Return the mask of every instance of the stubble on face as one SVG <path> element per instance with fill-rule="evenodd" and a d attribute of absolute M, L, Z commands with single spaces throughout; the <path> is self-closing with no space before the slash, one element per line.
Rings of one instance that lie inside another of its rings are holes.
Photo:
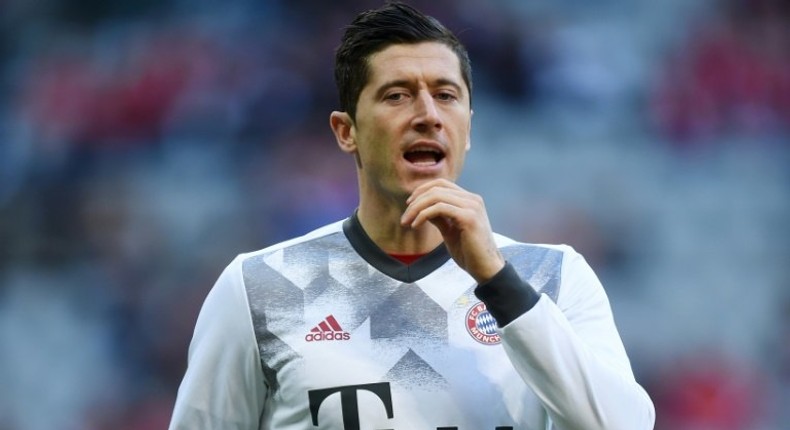
<path fill-rule="evenodd" d="M 442 177 L 455 181 L 460 174 L 468 147 L 471 119 L 468 90 L 463 81 L 457 56 L 449 47 L 439 43 L 431 42 L 411 45 L 393 45 L 369 58 L 369 81 L 360 95 L 353 128 L 360 179 L 361 198 L 393 200 L 405 206 L 405 200 L 418 185 L 434 178 Z"/>

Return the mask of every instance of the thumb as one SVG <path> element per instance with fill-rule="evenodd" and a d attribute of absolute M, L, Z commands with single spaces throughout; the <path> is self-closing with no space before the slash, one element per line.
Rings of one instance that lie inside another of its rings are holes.
<path fill-rule="evenodd" d="M 430 219 L 430 222 L 436 226 L 439 229 L 442 236 L 446 237 L 448 233 L 450 233 L 453 227 L 452 220 L 444 217 L 437 217 Z"/>

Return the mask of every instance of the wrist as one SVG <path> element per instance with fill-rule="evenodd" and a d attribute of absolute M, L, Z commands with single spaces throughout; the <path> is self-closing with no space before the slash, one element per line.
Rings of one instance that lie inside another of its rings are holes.
<path fill-rule="evenodd" d="M 474 273 L 470 273 L 478 284 L 484 284 L 488 282 L 501 272 L 504 267 L 505 267 L 506 263 L 503 257 L 497 252 L 496 258 L 491 259 L 488 263 L 480 266 Z"/>
<path fill-rule="evenodd" d="M 477 297 L 486 304 L 487 308 L 496 321 L 499 327 L 503 327 L 531 309 L 540 299 L 539 293 L 527 282 L 520 277 L 513 266 L 509 263 L 488 282 L 479 284 L 474 292 Z"/>

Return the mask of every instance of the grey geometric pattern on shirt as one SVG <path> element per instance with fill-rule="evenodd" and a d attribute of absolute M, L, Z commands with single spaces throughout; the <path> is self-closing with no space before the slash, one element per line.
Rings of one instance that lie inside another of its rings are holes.
<path fill-rule="evenodd" d="M 332 234 L 292 245 L 282 250 L 282 269 L 277 271 L 264 261 L 268 254 L 254 256 L 244 261 L 242 270 L 264 374 L 271 389 L 277 391 L 277 373 L 287 362 L 300 358 L 297 352 L 276 335 L 304 325 L 305 307 L 325 301 L 329 303 L 348 303 L 352 312 L 343 319 L 343 328 L 351 333 L 366 322 L 370 321 L 370 339 L 421 344 L 445 345 L 449 342 L 447 312 L 415 283 L 401 283 L 374 269 L 353 250 L 342 232 Z M 502 253 L 522 277 L 537 290 L 548 295 L 556 302 L 559 292 L 562 252 L 541 247 L 519 244 L 503 248 Z M 388 372 L 386 377 L 409 385 L 436 386 L 444 384 L 444 378 L 416 353 L 410 349 Z M 360 291 L 360 287 L 367 287 L 365 291 Z"/>
<path fill-rule="evenodd" d="M 447 312 L 417 285 L 404 283 L 374 310 L 370 315 L 370 339 L 382 339 L 407 338 L 429 343 L 444 345 L 448 343 L 448 327 Z"/>
<path fill-rule="evenodd" d="M 277 376 L 280 369 L 288 362 L 298 357 L 297 353 L 278 337 L 274 333 L 278 327 L 301 324 L 304 313 L 304 301 L 303 292 L 280 274 L 265 263 L 262 256 L 256 256 L 245 260 L 242 266 L 243 278 L 250 308 L 252 320 L 261 360 L 262 369 L 267 382 L 272 391 L 276 392 L 279 387 Z M 277 303 L 282 306 L 271 306 L 272 303 Z"/>
<path fill-rule="evenodd" d="M 443 376 L 436 371 L 417 354 L 413 350 L 409 349 L 404 355 L 388 372 L 384 377 L 382 381 L 397 381 L 404 386 L 418 386 L 424 388 L 442 388 L 448 384 Z"/>
<path fill-rule="evenodd" d="M 535 290 L 548 296 L 556 303 L 558 299 L 561 282 L 561 273 L 563 252 L 555 249 L 526 244 L 516 244 L 501 249 L 504 258 L 512 264 L 523 280 L 529 283 Z"/>
<path fill-rule="evenodd" d="M 282 251 L 282 268 L 275 270 L 265 261 L 272 253 L 256 255 L 243 261 L 242 270 L 264 374 L 273 391 L 277 390 L 276 374 L 287 362 L 299 358 L 299 354 L 277 335 L 304 325 L 305 307 L 323 301 L 338 303 L 348 303 L 354 312 L 343 320 L 343 328 L 351 333 L 362 325 L 399 287 L 400 283 L 371 268 L 350 246 L 344 235 L 340 232 L 286 247 Z M 368 291 L 359 291 L 359 285 L 376 286 Z M 332 273 L 334 268 L 339 268 L 339 273 Z"/>

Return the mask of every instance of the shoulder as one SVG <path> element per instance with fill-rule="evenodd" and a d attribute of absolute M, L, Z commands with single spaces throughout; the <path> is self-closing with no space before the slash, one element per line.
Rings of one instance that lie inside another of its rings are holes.
<path fill-rule="evenodd" d="M 521 277 L 531 285 L 539 292 L 547 295 L 557 303 L 562 292 L 571 286 L 569 282 L 573 280 L 578 270 L 577 266 L 584 261 L 583 257 L 571 246 L 563 244 L 544 244 L 520 242 L 503 235 L 495 234 L 495 239 L 505 259 L 512 264 Z"/>
<path fill-rule="evenodd" d="M 257 250 L 239 254 L 231 264 L 243 264 L 244 261 L 267 255 L 312 242 L 318 241 L 329 236 L 342 233 L 342 225 L 345 220 L 340 220 L 316 229 L 301 236 L 297 237 Z"/>
<path fill-rule="evenodd" d="M 234 260 L 228 264 L 221 277 L 230 279 L 249 295 L 250 291 L 270 291 L 278 288 L 291 291 L 294 283 L 302 285 L 301 281 L 319 276 L 328 266 L 329 256 L 347 248 L 348 244 L 342 229 L 343 219 L 316 229 L 304 235 L 281 242 L 258 250 L 238 254 Z"/>
<path fill-rule="evenodd" d="M 580 255 L 572 246 L 565 244 L 557 244 L 531 243 L 518 241 L 502 234 L 494 233 L 495 240 L 498 247 L 503 251 L 510 250 L 521 252 L 526 252 L 530 251 L 535 252 L 541 252 L 558 254 L 566 258 L 573 258 L 580 257 Z"/>

